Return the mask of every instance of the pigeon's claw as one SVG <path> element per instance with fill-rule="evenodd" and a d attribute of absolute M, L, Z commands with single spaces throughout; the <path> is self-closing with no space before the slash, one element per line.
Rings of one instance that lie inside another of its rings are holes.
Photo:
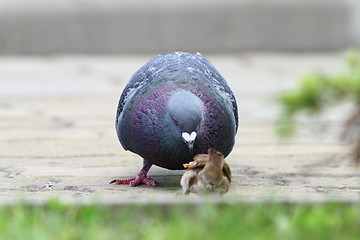
<path fill-rule="evenodd" d="M 151 166 L 151 164 L 144 164 L 143 168 L 141 170 L 137 176 L 133 178 L 123 179 L 116 179 L 111 181 L 110 184 L 112 184 L 114 183 L 118 185 L 124 184 L 128 184 L 133 187 L 143 184 L 151 186 L 155 186 L 159 185 L 159 183 L 153 179 L 148 177 L 147 178 L 147 173 L 149 170 Z"/>
<path fill-rule="evenodd" d="M 156 186 L 160 184 L 155 180 L 152 178 L 150 178 L 145 176 L 141 177 L 137 176 L 133 178 L 123 179 L 115 179 L 110 182 L 110 184 L 116 183 L 114 184 L 118 184 L 116 185 L 128 184 L 133 187 L 143 184 L 151 186 Z"/>
<path fill-rule="evenodd" d="M 131 184 L 129 183 L 135 180 L 135 176 L 134 178 L 122 179 L 115 179 L 110 182 L 110 184 L 113 184 L 114 183 L 118 185 L 127 184 Z"/>
<path fill-rule="evenodd" d="M 158 182 L 152 178 L 150 178 L 145 176 L 141 178 L 137 178 L 137 176 L 132 182 L 131 180 L 130 185 L 134 187 L 139 185 L 143 184 L 151 186 L 157 186 L 158 184 Z"/>

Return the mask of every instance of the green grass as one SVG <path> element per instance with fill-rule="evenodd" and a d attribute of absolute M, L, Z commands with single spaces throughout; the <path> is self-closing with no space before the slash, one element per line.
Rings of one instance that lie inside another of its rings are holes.
<path fill-rule="evenodd" d="M 0 239 L 19 239 L 23 240 L 30 239 L 42 240 L 49 239 L 84 239 L 88 240 L 95 239 L 152 239 L 156 240 L 167 239 L 189 239 L 193 240 L 232 239 L 359 239 L 360 233 L 360 204 L 329 203 L 321 204 L 296 204 L 262 203 L 218 204 L 214 205 L 208 204 L 200 207 L 192 205 L 177 205 L 170 207 L 147 205 L 115 206 L 92 205 L 88 206 L 66 205 L 56 201 L 51 201 L 44 206 L 31 206 L 24 204 L 0 207 Z"/>

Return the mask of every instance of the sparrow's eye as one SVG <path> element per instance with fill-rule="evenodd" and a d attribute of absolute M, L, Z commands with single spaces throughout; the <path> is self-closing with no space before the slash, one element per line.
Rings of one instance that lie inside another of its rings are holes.
<path fill-rule="evenodd" d="M 177 127 L 179 124 L 175 118 L 173 118 L 173 122 Z"/>

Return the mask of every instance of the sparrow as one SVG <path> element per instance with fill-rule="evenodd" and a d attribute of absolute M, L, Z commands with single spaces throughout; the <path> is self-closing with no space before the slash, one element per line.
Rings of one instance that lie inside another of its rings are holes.
<path fill-rule="evenodd" d="M 223 154 L 219 152 L 212 148 L 208 148 L 208 154 L 199 154 L 194 157 L 194 161 L 184 165 L 184 167 L 189 169 L 183 174 L 180 183 L 182 187 L 182 192 L 187 196 L 190 192 L 200 194 L 212 193 L 223 194 L 228 191 L 231 180 L 231 171 L 229 165 L 225 162 Z"/>

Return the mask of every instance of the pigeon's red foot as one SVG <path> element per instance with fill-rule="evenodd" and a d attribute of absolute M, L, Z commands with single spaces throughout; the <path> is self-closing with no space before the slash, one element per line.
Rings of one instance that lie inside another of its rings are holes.
<path fill-rule="evenodd" d="M 134 187 L 143 184 L 153 186 L 159 185 L 158 184 L 158 182 L 151 178 L 147 177 L 147 173 L 149 170 L 151 166 L 152 165 L 145 164 L 137 176 L 133 178 L 125 179 L 116 179 L 110 182 L 111 185 L 112 183 L 119 184 L 129 184 Z"/>
<path fill-rule="evenodd" d="M 133 187 L 143 184 L 147 185 L 154 186 L 158 185 L 157 181 L 151 178 L 145 176 L 141 178 L 137 176 L 136 177 L 127 179 L 116 179 L 110 182 L 111 185 L 112 183 L 119 184 L 129 184 Z"/>

